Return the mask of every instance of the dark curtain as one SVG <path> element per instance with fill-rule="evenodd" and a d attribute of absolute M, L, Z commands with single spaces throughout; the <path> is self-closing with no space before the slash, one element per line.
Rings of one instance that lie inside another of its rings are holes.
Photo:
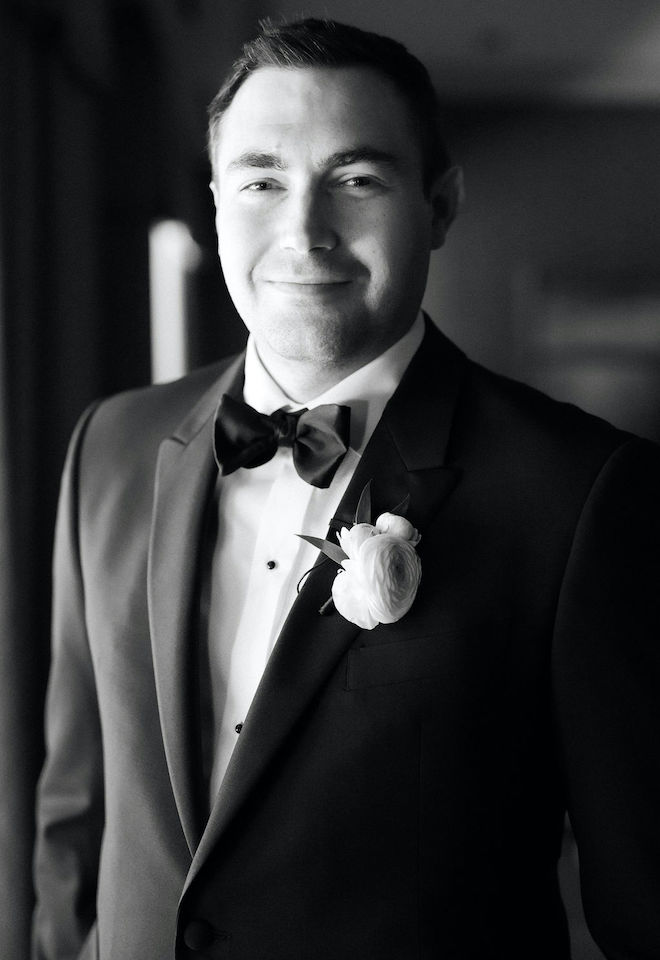
<path fill-rule="evenodd" d="M 11 495 L 13 485 L 10 470 L 10 422 L 7 387 L 7 362 L 5 338 L 6 316 L 4 309 L 4 278 L 0 276 L 0 683 L 0 915 L 0 942 L 4 954 L 12 960 L 27 956 L 28 921 L 32 900 L 29 866 L 32 842 L 32 793 L 38 753 L 25 738 L 24 733 L 32 725 L 31 704 L 39 701 L 39 670 L 35 671 L 34 659 L 22 646 L 26 636 L 24 612 L 20 599 L 20 583 L 16 561 L 16 545 L 20 536 Z"/>
<path fill-rule="evenodd" d="M 3 960 L 24 960 L 29 954 L 29 930 L 33 899 L 31 863 L 34 828 L 34 791 L 43 757 L 42 711 L 49 657 L 50 557 L 58 484 L 67 441 L 77 417 L 93 398 L 149 380 L 148 261 L 147 236 L 150 219 L 167 212 L 157 158 L 163 154 L 159 130 L 159 61 L 147 20 L 138 4 L 93 5 L 105 21 L 96 30 L 97 48 L 89 52 L 74 39 L 75 26 L 61 5 L 22 1 L 3 7 L 1 61 L 0 215 L 1 219 L 0 388 L 0 950 Z"/>

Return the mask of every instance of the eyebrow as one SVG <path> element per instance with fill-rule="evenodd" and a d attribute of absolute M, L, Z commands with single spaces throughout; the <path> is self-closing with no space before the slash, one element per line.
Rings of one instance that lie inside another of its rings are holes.
<path fill-rule="evenodd" d="M 385 164 L 389 166 L 398 166 L 398 160 L 393 154 L 370 146 L 360 146 L 355 148 L 336 152 L 330 155 L 321 162 L 320 167 L 332 169 L 362 163 Z M 279 155 L 271 153 L 255 151 L 246 151 L 234 159 L 227 165 L 226 170 L 230 171 L 250 168 L 284 170 L 289 166 Z"/>
<path fill-rule="evenodd" d="M 257 168 L 283 170 L 286 166 L 280 157 L 274 154 L 254 151 L 246 151 L 233 160 L 227 165 L 226 170 L 228 171 L 247 168 Z"/>
<path fill-rule="evenodd" d="M 324 161 L 323 166 L 332 168 L 352 165 L 360 163 L 369 163 L 384 164 L 392 166 L 397 165 L 397 159 L 392 153 L 368 146 L 362 146 L 346 151 L 340 151 L 331 155 Z"/>

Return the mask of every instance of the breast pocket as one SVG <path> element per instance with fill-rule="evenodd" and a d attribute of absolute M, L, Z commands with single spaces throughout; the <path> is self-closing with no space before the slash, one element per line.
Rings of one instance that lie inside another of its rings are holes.
<path fill-rule="evenodd" d="M 463 629 L 364 645 L 349 651 L 345 686 L 348 690 L 405 683 L 434 678 L 447 687 L 458 691 L 492 682 L 496 673 L 504 669 L 509 634 L 506 622 L 498 621 L 471 626 Z"/>

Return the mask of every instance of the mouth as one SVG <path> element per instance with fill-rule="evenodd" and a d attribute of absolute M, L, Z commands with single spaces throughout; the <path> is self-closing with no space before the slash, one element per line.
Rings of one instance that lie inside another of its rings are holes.
<path fill-rule="evenodd" d="M 346 285 L 352 281 L 349 280 L 330 278 L 297 278 L 293 279 L 269 279 L 264 282 L 277 287 L 324 287 L 341 286 Z"/>
<path fill-rule="evenodd" d="M 265 281 L 266 287 L 276 295 L 280 295 L 284 297 L 297 298 L 333 299 L 341 295 L 346 288 L 351 284 L 350 280 L 309 278 L 301 279 L 297 278 L 293 280 L 284 280 L 274 279 Z"/>

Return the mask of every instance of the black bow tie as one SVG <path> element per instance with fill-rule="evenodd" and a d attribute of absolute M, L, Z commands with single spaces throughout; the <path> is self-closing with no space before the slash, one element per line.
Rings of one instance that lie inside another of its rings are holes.
<path fill-rule="evenodd" d="M 274 456 L 279 446 L 292 446 L 294 466 L 301 478 L 316 487 L 327 488 L 348 448 L 350 421 L 350 407 L 333 404 L 322 405 L 312 409 L 289 413 L 279 409 L 269 416 L 260 413 L 250 406 L 225 394 L 222 398 L 216 414 L 214 430 L 214 447 L 215 457 L 223 476 L 229 475 L 241 467 L 252 468 L 262 465 Z"/>

